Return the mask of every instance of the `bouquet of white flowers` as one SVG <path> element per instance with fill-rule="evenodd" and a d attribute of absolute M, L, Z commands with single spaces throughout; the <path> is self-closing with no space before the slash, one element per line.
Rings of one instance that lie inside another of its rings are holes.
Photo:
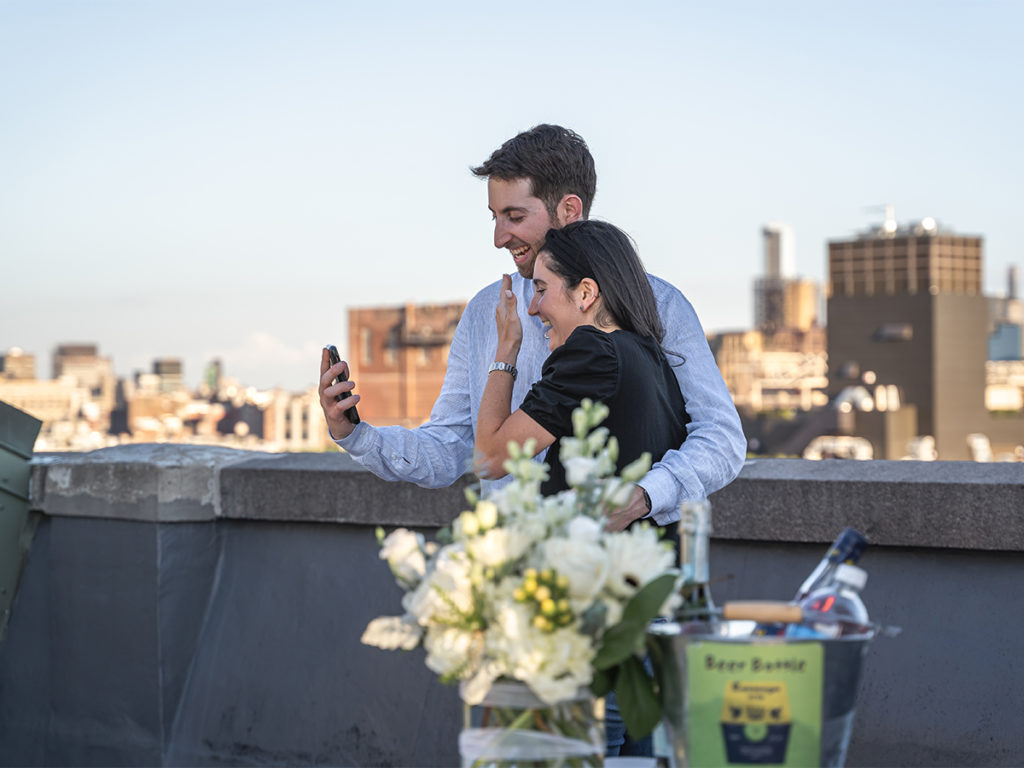
<path fill-rule="evenodd" d="M 626 727 L 635 738 L 648 734 L 662 717 L 661 685 L 644 670 L 646 627 L 655 615 L 669 616 L 677 602 L 678 575 L 673 544 L 661 540 L 659 530 L 643 522 L 619 533 L 604 530 L 604 514 L 627 503 L 634 485 L 651 467 L 647 453 L 615 476 L 618 445 L 606 428 L 597 426 L 607 417 L 607 407 L 585 400 L 573 416 L 574 436 L 562 439 L 561 452 L 570 490 L 546 498 L 539 492 L 548 467 L 532 460 L 532 446 L 510 446 L 510 458 L 504 466 L 514 480 L 484 501 L 467 492 L 472 509 L 462 512 L 435 544 L 406 529 L 378 533 L 381 558 L 386 560 L 405 594 L 402 603 L 405 615 L 374 618 L 361 638 L 364 643 L 386 649 L 412 649 L 422 643 L 426 650 L 426 664 L 445 681 L 462 681 L 461 695 L 469 706 L 482 702 L 496 680 L 521 680 L 544 703 L 552 705 L 572 699 L 583 686 L 602 696 L 614 687 Z"/>

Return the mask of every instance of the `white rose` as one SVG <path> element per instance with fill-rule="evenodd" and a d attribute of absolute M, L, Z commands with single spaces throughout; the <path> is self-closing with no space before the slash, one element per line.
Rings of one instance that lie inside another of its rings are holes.
<path fill-rule="evenodd" d="M 609 589 L 614 595 L 628 599 L 642 586 L 673 567 L 675 556 L 670 543 L 659 540 L 656 529 L 646 524 L 639 524 L 627 530 L 607 535 L 604 540 L 610 567 L 607 583 Z"/>
<path fill-rule="evenodd" d="M 572 628 L 564 628 L 551 633 L 535 631 L 532 636 L 533 642 L 529 652 L 523 656 L 522 662 L 516 671 L 516 677 L 526 682 L 538 697 L 550 705 L 574 696 L 580 687 L 590 684 L 592 677 L 591 665 L 595 652 L 588 638 L 581 635 Z"/>
<path fill-rule="evenodd" d="M 423 630 L 410 616 L 388 616 L 377 618 L 371 621 L 361 637 L 361 643 L 387 650 L 393 650 L 397 649 L 410 650 L 416 647 L 422 638 Z"/>
<path fill-rule="evenodd" d="M 483 664 L 475 674 L 460 685 L 460 694 L 464 702 L 472 706 L 480 704 L 486 696 L 495 680 L 502 675 L 504 670 L 499 665 L 492 662 Z"/>
<path fill-rule="evenodd" d="M 438 621 L 461 621 L 463 614 L 471 614 L 474 608 L 470 563 L 460 545 L 450 545 L 441 550 L 434 569 L 415 589 L 404 596 L 402 602 L 403 608 L 423 625 Z"/>
<path fill-rule="evenodd" d="M 567 527 L 567 537 L 573 540 L 591 542 L 599 542 L 602 532 L 602 524 L 597 520 L 587 516 L 579 515 L 570 520 Z"/>
<path fill-rule="evenodd" d="M 424 640 L 424 646 L 427 652 L 425 663 L 433 671 L 439 675 L 444 676 L 465 678 L 476 673 L 480 660 L 482 649 L 482 636 L 478 633 L 452 627 L 432 627 L 428 631 Z"/>

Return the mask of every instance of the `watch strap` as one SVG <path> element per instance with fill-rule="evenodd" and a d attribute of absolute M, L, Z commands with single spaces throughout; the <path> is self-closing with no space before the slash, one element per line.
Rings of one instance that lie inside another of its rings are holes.
<path fill-rule="evenodd" d="M 503 371 L 509 373 L 515 381 L 518 374 L 517 368 L 513 365 L 504 362 L 496 361 L 491 364 L 488 370 L 488 374 L 495 371 Z"/>

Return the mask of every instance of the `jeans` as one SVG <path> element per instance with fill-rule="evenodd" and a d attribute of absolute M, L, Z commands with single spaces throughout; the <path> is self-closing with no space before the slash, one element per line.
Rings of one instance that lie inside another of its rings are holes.
<path fill-rule="evenodd" d="M 650 733 L 644 738 L 637 740 L 632 739 L 627 732 L 619 711 L 614 691 L 610 691 L 605 698 L 605 716 L 606 756 L 610 757 L 621 756 L 636 756 L 649 757 L 653 756 L 653 737 Z"/>

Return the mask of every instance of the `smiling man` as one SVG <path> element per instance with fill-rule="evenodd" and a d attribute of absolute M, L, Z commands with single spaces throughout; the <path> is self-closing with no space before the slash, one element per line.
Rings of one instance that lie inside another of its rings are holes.
<path fill-rule="evenodd" d="M 500 279 L 480 291 L 467 305 L 453 337 L 444 384 L 427 423 L 413 430 L 396 426 L 374 427 L 364 422 L 352 425 L 343 412 L 359 402 L 358 395 L 339 401 L 336 395 L 353 390 L 355 382 L 331 383 L 348 366 L 343 362 L 331 367 L 326 349 L 321 359 L 320 400 L 332 436 L 350 455 L 379 477 L 433 488 L 449 486 L 472 468 L 476 422 L 488 375 L 513 375 L 512 409 L 519 407 L 533 383 L 541 378 L 542 365 L 549 353 L 542 320 L 528 313 L 534 294 L 533 267 L 547 231 L 588 216 L 596 191 L 596 170 L 585 140 L 571 130 L 555 125 L 539 125 L 508 140 L 472 172 L 488 182 L 488 206 L 494 220 L 494 247 L 508 250 L 517 271 L 511 281 L 524 331 L 516 369 L 494 360 L 497 337 L 494 316 L 501 289 Z M 678 450 L 667 452 L 638 485 L 629 505 L 608 526 L 618 530 L 645 516 L 662 526 L 677 522 L 682 501 L 704 498 L 732 481 L 741 469 L 747 447 L 738 415 L 715 362 L 694 309 L 679 290 L 660 278 L 648 275 L 665 332 L 663 348 L 677 378 L 688 416 L 687 437 Z"/>
<path fill-rule="evenodd" d="M 338 401 L 338 395 L 353 391 L 354 381 L 332 383 L 348 366 L 343 362 L 331 366 L 326 349 L 321 359 L 320 402 L 334 440 L 367 469 L 383 479 L 407 481 L 426 487 L 446 487 L 473 467 L 475 436 L 481 402 L 489 376 L 512 376 L 511 410 L 518 409 L 533 384 L 541 379 L 542 366 L 550 351 L 542 318 L 529 312 L 534 296 L 534 266 L 549 229 L 560 229 L 574 221 L 588 218 L 596 187 L 594 161 L 583 139 L 570 130 L 554 125 L 539 125 L 508 140 L 472 173 L 488 180 L 488 206 L 494 220 L 494 246 L 509 251 L 517 273 L 504 280 L 514 296 L 522 327 L 522 340 L 515 366 L 495 358 L 498 336 L 494 313 L 504 290 L 502 279 L 481 290 L 467 305 L 453 337 L 444 384 L 427 423 L 413 430 L 396 426 L 376 427 L 363 422 L 353 426 L 344 413 L 359 402 L 358 394 Z M 742 466 L 747 446 L 736 409 L 721 376 L 693 308 L 680 291 L 662 279 L 647 274 L 665 332 L 662 347 L 678 383 L 686 409 L 686 437 L 678 449 L 667 452 L 638 484 L 629 503 L 607 526 L 618 530 L 645 516 L 661 526 L 673 526 L 678 520 L 682 501 L 704 498 L 733 480 Z M 609 754 L 651 755 L 650 737 L 634 742 L 630 740 L 609 696 L 606 729 Z"/>

